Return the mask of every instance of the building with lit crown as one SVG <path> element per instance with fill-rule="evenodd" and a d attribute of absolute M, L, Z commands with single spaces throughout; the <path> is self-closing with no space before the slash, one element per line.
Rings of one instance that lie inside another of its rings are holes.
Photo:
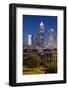
<path fill-rule="evenodd" d="M 40 25 L 39 38 L 38 40 L 40 41 L 38 41 L 39 47 L 43 49 L 44 47 L 44 25 L 42 21 L 40 24 Z"/>

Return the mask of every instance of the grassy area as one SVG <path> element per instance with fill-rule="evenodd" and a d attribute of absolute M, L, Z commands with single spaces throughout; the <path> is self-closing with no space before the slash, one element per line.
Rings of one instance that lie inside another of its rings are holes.
<path fill-rule="evenodd" d="M 47 72 L 47 68 L 42 67 L 39 67 L 35 68 L 24 68 L 23 71 L 24 69 L 23 74 L 27 74 L 25 75 L 30 74 L 45 74 Z"/>
<path fill-rule="evenodd" d="M 46 60 L 47 59 L 42 57 L 42 59 L 40 55 L 37 54 L 39 53 L 31 53 L 28 55 L 25 56 L 27 57 L 24 57 L 23 63 L 24 61 L 23 66 L 23 73 L 24 75 L 35 74 L 40 74 L 53 73 L 57 73 L 57 61 L 52 61 L 54 60 L 50 61 Z"/>
<path fill-rule="evenodd" d="M 42 66 L 30 68 L 26 67 L 28 68 L 24 67 L 23 68 L 23 74 L 27 75 L 28 74 L 40 74 L 53 73 L 57 73 L 57 62 L 52 62 L 48 63 L 45 63 L 44 66 Z"/>

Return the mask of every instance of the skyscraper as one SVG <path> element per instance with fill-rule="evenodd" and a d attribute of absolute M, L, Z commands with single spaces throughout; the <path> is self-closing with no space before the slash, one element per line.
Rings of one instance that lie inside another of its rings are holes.
<path fill-rule="evenodd" d="M 58 38 L 54 37 L 54 48 L 57 49 L 57 39 Z"/>
<path fill-rule="evenodd" d="M 30 33 L 28 36 L 28 45 L 31 49 L 33 45 L 33 37 Z"/>
<path fill-rule="evenodd" d="M 42 21 L 40 24 L 40 26 L 39 37 L 38 41 L 39 39 L 38 43 L 39 41 L 39 47 L 43 49 L 44 47 L 44 25 Z"/>
<path fill-rule="evenodd" d="M 53 49 L 54 47 L 54 29 L 51 28 L 48 32 L 48 47 L 49 49 Z"/>

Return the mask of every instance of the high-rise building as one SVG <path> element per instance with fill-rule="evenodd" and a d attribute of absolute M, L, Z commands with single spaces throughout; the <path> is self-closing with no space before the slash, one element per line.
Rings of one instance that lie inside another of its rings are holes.
<path fill-rule="evenodd" d="M 44 25 L 42 21 L 40 24 L 40 27 L 39 35 L 38 39 L 39 37 L 38 41 L 39 47 L 43 49 L 44 47 Z"/>
<path fill-rule="evenodd" d="M 54 29 L 51 28 L 48 32 L 48 48 L 50 49 L 54 49 Z"/>
<path fill-rule="evenodd" d="M 57 39 L 58 38 L 54 37 L 54 48 L 57 49 Z"/>
<path fill-rule="evenodd" d="M 28 36 L 28 45 L 31 49 L 33 45 L 33 37 L 30 33 Z"/>

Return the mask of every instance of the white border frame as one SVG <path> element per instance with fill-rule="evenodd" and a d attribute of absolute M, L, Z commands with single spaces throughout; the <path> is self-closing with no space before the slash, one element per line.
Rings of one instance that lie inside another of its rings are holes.
<path fill-rule="evenodd" d="M 16 82 L 18 83 L 31 82 L 46 81 L 53 81 L 57 80 L 55 81 L 59 80 L 63 80 L 63 71 L 64 73 L 63 68 L 64 68 L 63 65 L 64 67 L 63 62 L 63 27 L 64 29 L 63 25 L 64 27 L 63 22 L 63 10 L 60 11 L 58 10 L 44 9 L 46 10 L 42 9 L 38 9 L 24 8 L 18 8 L 20 7 L 16 8 L 16 21 L 17 19 L 16 24 Z M 57 30 L 57 36 L 58 34 L 57 38 L 58 46 L 57 44 L 58 48 L 58 73 L 56 74 L 47 74 L 33 75 L 22 75 L 22 59 L 23 61 L 22 52 L 22 46 L 23 48 L 22 43 L 23 39 L 22 36 L 23 29 L 22 31 L 23 25 L 22 27 L 23 23 L 22 25 L 22 19 L 23 21 L 22 16 L 24 14 L 33 15 L 37 15 L 46 16 L 44 15 L 49 16 L 57 16 L 58 18 L 58 20 L 57 25 L 58 23 Z"/>

